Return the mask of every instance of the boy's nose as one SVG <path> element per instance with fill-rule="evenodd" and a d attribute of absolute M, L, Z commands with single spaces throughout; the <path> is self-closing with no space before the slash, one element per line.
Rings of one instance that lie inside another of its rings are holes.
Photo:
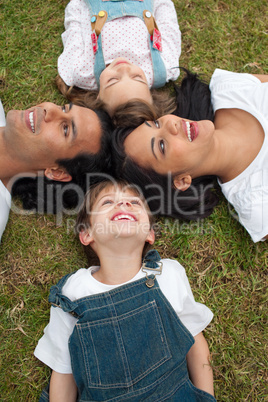
<path fill-rule="evenodd" d="M 120 207 L 125 206 L 129 207 L 132 206 L 131 202 L 130 202 L 127 200 L 122 200 L 120 201 L 116 204 Z"/>

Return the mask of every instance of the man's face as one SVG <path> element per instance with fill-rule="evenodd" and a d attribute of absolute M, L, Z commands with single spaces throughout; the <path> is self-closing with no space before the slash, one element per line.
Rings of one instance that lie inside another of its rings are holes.
<path fill-rule="evenodd" d="M 53 166 L 56 160 L 75 157 L 78 153 L 83 152 L 96 154 L 100 149 L 101 145 L 101 127 L 99 119 L 95 112 L 89 109 L 73 105 L 60 106 L 46 102 L 23 111 L 13 110 L 8 113 L 6 119 L 6 126 L 4 132 L 4 140 L 7 152 L 12 156 L 28 164 L 32 170 L 44 169 Z"/>

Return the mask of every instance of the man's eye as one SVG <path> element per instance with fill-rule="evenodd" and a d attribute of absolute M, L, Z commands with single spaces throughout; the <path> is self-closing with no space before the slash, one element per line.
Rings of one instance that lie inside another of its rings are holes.
<path fill-rule="evenodd" d="M 63 128 L 64 132 L 64 136 L 67 137 L 68 135 L 68 125 L 64 124 Z"/>
<path fill-rule="evenodd" d="M 157 128 L 160 128 L 160 124 L 158 120 L 155 120 L 154 123 Z"/>
<path fill-rule="evenodd" d="M 164 156 L 165 152 L 165 145 L 163 140 L 160 140 L 159 143 L 159 147 L 160 151 Z"/>

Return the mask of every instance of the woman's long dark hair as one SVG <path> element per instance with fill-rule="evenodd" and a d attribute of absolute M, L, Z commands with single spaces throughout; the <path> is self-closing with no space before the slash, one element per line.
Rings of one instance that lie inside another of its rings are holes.
<path fill-rule="evenodd" d="M 163 215 L 189 220 L 195 220 L 209 216 L 218 202 L 218 197 L 214 190 L 215 184 L 215 176 L 204 176 L 194 179 L 189 189 L 183 192 L 174 188 L 171 175 L 162 175 L 157 173 L 151 169 L 145 169 L 140 167 L 130 158 L 125 154 L 124 147 L 124 142 L 126 138 L 137 126 L 132 126 L 127 128 L 119 128 L 114 131 L 112 144 L 113 150 L 113 166 L 115 176 L 129 181 L 139 186 L 142 190 L 150 208 L 154 214 Z M 214 115 L 211 100 L 211 96 L 208 84 L 199 79 L 197 75 L 185 70 L 186 76 L 182 81 L 180 86 L 174 84 L 175 95 L 177 107 L 173 114 L 192 120 L 214 120 Z M 151 120 L 152 114 L 148 108 L 148 120 Z"/>
<path fill-rule="evenodd" d="M 110 117 L 104 110 L 94 110 L 99 118 L 102 130 L 101 141 L 101 149 L 97 154 L 81 153 L 71 159 L 62 159 L 56 161 L 60 166 L 65 168 L 72 177 L 72 182 L 62 182 L 50 180 L 44 176 L 26 177 L 20 178 L 14 182 L 11 193 L 13 197 L 19 198 L 22 202 L 23 208 L 29 210 L 41 213 L 57 213 L 64 209 L 78 208 L 82 202 L 85 194 L 89 186 L 100 181 L 110 173 L 111 167 L 111 148 L 110 144 L 113 127 Z"/>

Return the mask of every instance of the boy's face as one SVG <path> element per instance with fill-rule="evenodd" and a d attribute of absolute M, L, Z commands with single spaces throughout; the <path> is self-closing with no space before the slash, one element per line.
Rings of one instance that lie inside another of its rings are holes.
<path fill-rule="evenodd" d="M 120 105 L 134 99 L 139 99 L 152 104 L 152 98 L 145 74 L 141 68 L 124 58 L 117 58 L 100 74 L 100 85 L 99 98 L 105 103 L 107 112 L 112 116 L 116 108 Z"/>
<path fill-rule="evenodd" d="M 134 243 L 144 246 L 145 242 L 154 243 L 154 232 L 151 228 L 149 217 L 149 212 L 148 208 L 134 190 L 130 188 L 121 189 L 119 186 L 115 187 L 111 185 L 102 190 L 94 202 L 91 212 L 90 222 L 91 226 L 88 233 L 87 243 L 80 238 L 83 244 L 89 244 L 93 247 L 93 243 L 100 244 L 106 244 L 109 240 L 118 238 L 125 239 L 130 238 L 134 239 Z"/>

